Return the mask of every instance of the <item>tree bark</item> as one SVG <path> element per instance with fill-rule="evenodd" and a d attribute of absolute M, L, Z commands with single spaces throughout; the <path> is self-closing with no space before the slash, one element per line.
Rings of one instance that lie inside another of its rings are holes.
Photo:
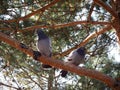
<path fill-rule="evenodd" d="M 120 43 L 120 0 L 114 0 L 115 2 L 115 7 L 117 15 L 117 17 L 113 18 L 113 20 L 112 24 L 114 28 L 116 31 L 116 32 L 118 39 L 119 45 Z"/>
<path fill-rule="evenodd" d="M 49 58 L 44 56 L 40 56 L 39 58 L 38 56 L 38 61 L 42 62 L 42 63 L 50 65 L 56 67 L 54 68 L 58 68 L 66 70 L 77 74 L 81 76 L 85 76 L 96 79 L 100 81 L 101 81 L 106 84 L 110 87 L 115 90 L 120 90 L 117 88 L 120 88 L 120 86 L 116 81 L 115 79 L 111 78 L 111 77 L 104 74 L 100 72 L 94 70 L 88 69 L 82 67 L 78 67 L 73 65 L 67 64 L 61 60 L 56 60 L 52 58 Z M 17 49 L 18 49 L 23 52 L 33 57 L 34 57 L 33 52 L 33 50 L 32 49 L 28 47 L 23 44 L 20 43 L 16 40 L 11 38 L 4 34 L 0 32 L 0 40 L 1 40 L 7 43 L 8 44 L 9 44 Z M 115 89 L 116 88 L 118 89 Z"/>

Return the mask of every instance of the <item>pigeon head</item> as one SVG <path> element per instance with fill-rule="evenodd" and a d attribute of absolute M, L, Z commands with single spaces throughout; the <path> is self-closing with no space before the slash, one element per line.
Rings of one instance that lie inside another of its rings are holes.
<path fill-rule="evenodd" d="M 86 51 L 85 47 L 81 47 L 77 49 L 78 54 L 82 56 L 85 56 Z"/>
<path fill-rule="evenodd" d="M 46 36 L 45 33 L 41 30 L 37 30 L 37 32 L 39 40 L 48 38 L 47 34 Z"/>

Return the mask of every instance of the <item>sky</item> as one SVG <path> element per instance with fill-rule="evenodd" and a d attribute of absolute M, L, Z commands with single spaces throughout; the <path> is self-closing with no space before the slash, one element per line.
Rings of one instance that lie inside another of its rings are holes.
<path fill-rule="evenodd" d="M 108 54 L 110 58 L 114 58 L 115 60 L 112 62 L 119 63 L 120 63 L 120 46 L 117 42 L 116 45 L 117 46 L 113 46 L 109 49 L 112 51 L 108 53 Z"/>

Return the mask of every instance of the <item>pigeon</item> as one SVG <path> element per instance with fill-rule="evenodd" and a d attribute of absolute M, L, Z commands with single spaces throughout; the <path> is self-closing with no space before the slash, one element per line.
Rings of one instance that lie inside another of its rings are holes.
<path fill-rule="evenodd" d="M 46 56 L 47 57 L 51 57 L 52 56 L 52 52 L 51 41 L 49 37 L 40 29 L 37 30 L 38 39 L 37 46 L 39 50 L 39 51 L 41 54 L 42 55 Z M 42 67 L 45 68 L 51 68 L 51 66 L 50 65 L 42 64 Z"/>
<path fill-rule="evenodd" d="M 78 65 L 85 62 L 85 58 L 86 50 L 84 47 L 80 47 L 80 48 L 73 50 L 69 55 L 67 59 L 68 61 L 65 63 L 76 65 L 74 66 L 78 66 Z M 62 77 L 66 77 L 66 76 L 68 72 L 68 71 L 63 70 L 60 72 Z"/>

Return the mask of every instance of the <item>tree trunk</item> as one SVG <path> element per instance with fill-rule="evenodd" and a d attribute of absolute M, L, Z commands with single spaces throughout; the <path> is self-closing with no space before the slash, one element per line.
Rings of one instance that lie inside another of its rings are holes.
<path fill-rule="evenodd" d="M 120 43 L 120 0 L 114 0 L 115 2 L 115 8 L 117 13 L 117 17 L 114 17 L 113 23 L 112 24 L 116 31 L 116 32 L 118 39 L 119 45 Z"/>
<path fill-rule="evenodd" d="M 116 32 L 118 39 L 119 45 L 120 43 L 120 0 L 114 0 L 115 4 L 115 8 L 117 13 L 117 17 L 114 17 L 113 23 L 112 24 L 116 31 Z M 120 90 L 120 81 L 116 81 L 116 83 L 112 89 L 115 90 Z"/>
<path fill-rule="evenodd" d="M 54 69 L 50 70 L 48 80 L 48 90 L 53 90 L 53 86 L 54 74 L 54 70 L 52 70 Z"/>

